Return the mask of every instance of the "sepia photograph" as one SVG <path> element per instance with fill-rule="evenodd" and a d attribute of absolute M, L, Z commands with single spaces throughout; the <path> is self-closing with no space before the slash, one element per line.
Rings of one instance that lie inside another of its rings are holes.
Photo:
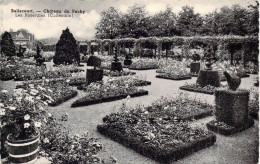
<path fill-rule="evenodd" d="M 259 0 L 105 0 L 0 0 L 0 120 L 1 146 L 0 164 L 259 164 Z"/>

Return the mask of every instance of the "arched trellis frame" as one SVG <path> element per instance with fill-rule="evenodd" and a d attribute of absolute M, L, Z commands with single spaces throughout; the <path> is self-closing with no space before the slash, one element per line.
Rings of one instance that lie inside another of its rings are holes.
<path fill-rule="evenodd" d="M 186 47 L 191 47 L 197 44 L 212 45 L 214 46 L 212 47 L 217 47 L 218 45 L 222 45 L 226 48 L 229 49 L 231 44 L 241 44 L 244 48 L 244 45 L 252 43 L 256 43 L 259 44 L 258 37 L 256 36 L 239 36 L 230 35 L 226 36 L 204 36 L 182 37 L 177 36 L 173 37 L 151 37 L 135 39 L 136 38 L 132 38 L 110 39 L 98 39 L 87 41 L 89 43 L 88 45 L 92 42 L 96 42 L 100 44 L 101 44 L 102 50 L 100 51 L 103 51 L 103 44 L 108 43 L 112 48 L 117 47 L 118 50 L 121 47 L 125 48 L 126 43 L 127 44 L 133 44 L 141 49 L 141 45 L 145 42 L 149 42 L 152 44 L 156 44 L 157 46 L 158 56 L 162 56 L 163 44 L 167 44 L 171 46 L 177 46 L 182 45 Z M 233 56 L 232 52 L 234 51 L 230 49 L 230 55 Z"/>

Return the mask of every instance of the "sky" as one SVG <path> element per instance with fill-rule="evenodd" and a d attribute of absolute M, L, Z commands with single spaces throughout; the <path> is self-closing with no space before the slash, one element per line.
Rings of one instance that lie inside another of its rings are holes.
<path fill-rule="evenodd" d="M 100 13 L 110 7 L 114 7 L 124 13 L 131 6 L 135 4 L 144 6 L 149 15 L 153 15 L 161 11 L 165 10 L 167 6 L 171 7 L 174 13 L 179 13 L 184 5 L 188 5 L 194 7 L 194 11 L 203 15 L 213 11 L 218 10 L 222 7 L 226 6 L 230 7 L 235 4 L 238 4 L 242 7 L 246 7 L 251 4 L 255 5 L 255 0 L 158 0 L 89 0 L 0 0 L 0 20 L 0 33 L 13 29 L 14 31 L 23 28 L 34 34 L 36 39 L 42 39 L 52 37 L 57 38 L 61 35 L 62 31 L 68 27 L 75 37 L 79 38 L 88 39 L 94 38 L 96 32 L 95 28 L 100 19 Z M 70 12 L 73 10 L 84 10 L 85 14 L 73 14 L 73 18 L 67 17 L 38 17 L 40 18 L 32 17 L 18 17 L 10 11 L 13 9 L 28 10 L 32 10 L 36 13 L 36 11 L 41 11 L 42 15 L 44 9 L 53 10 L 62 10 L 60 11 L 69 10 Z"/>

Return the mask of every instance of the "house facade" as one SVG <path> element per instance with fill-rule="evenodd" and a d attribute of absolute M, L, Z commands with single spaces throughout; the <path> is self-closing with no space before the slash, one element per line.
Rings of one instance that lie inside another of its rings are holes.
<path fill-rule="evenodd" d="M 33 44 L 35 37 L 34 39 L 34 35 L 25 30 L 21 30 L 23 29 L 19 30 L 15 32 L 13 31 L 9 32 L 11 35 L 15 45 L 17 46 L 21 45 L 27 47 L 27 48 L 31 48 Z"/>

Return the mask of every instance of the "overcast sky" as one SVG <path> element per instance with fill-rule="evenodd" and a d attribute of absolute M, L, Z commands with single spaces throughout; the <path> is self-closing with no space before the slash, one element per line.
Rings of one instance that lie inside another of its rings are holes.
<path fill-rule="evenodd" d="M 195 12 L 199 13 L 203 15 L 210 12 L 214 11 L 215 9 L 219 10 L 221 7 L 226 6 L 230 7 L 234 4 L 238 4 L 243 7 L 246 7 L 251 4 L 255 5 L 255 0 L 0 0 L 0 18 L 4 21 L 0 21 L 0 32 L 11 30 L 9 29 L 17 30 L 21 28 L 24 28 L 34 34 L 37 39 L 41 39 L 51 37 L 59 37 L 63 29 L 67 28 L 68 26 L 73 35 L 81 38 L 90 39 L 94 37 L 95 33 L 95 25 L 99 22 L 100 18 L 100 12 L 109 8 L 110 7 L 114 7 L 122 12 L 126 12 L 129 6 L 133 6 L 135 4 L 141 5 L 145 5 L 146 11 L 152 15 L 166 9 L 167 5 L 172 7 L 174 13 L 180 12 L 183 6 L 188 5 L 194 7 Z M 62 10 L 69 9 L 84 10 L 87 12 L 84 14 L 74 14 L 74 18 L 52 18 L 48 17 L 42 18 L 15 17 L 15 13 L 11 13 L 11 9 L 20 9 L 22 10 L 27 9 L 38 10 L 49 9 Z"/>

